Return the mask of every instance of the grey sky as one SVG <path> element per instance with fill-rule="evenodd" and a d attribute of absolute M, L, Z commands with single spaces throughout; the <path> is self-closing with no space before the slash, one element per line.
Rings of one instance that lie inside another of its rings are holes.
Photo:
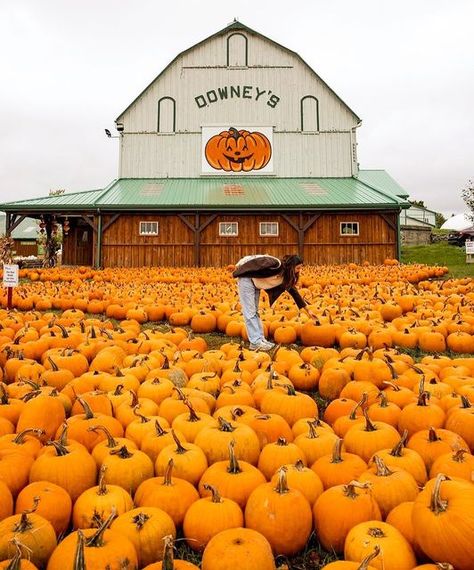
<path fill-rule="evenodd" d="M 212 0 L 0 0 L 0 202 L 47 195 L 50 189 L 64 188 L 69 192 L 103 187 L 116 177 L 118 169 L 118 140 L 105 138 L 104 129 L 109 128 L 115 135 L 114 120 L 178 53 L 228 25 L 235 16 L 246 25 L 298 53 L 364 121 L 358 131 L 360 168 L 384 168 L 404 187 L 413 199 L 424 200 L 426 207 L 449 215 L 465 210 L 460 191 L 474 175 L 474 2 L 470 0 L 275 0 L 242 0 L 233 4 Z"/>

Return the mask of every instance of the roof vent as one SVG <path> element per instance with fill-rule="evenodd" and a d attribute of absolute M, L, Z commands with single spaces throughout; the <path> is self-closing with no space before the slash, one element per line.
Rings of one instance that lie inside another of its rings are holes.
<path fill-rule="evenodd" d="M 243 186 L 242 186 L 238 184 L 229 184 L 223 186 L 224 195 L 229 196 L 242 196 L 245 194 Z"/>
<path fill-rule="evenodd" d="M 302 183 L 301 186 L 308 194 L 315 196 L 319 196 L 326 195 L 328 191 L 316 183 L 312 182 L 313 183 Z"/>
<path fill-rule="evenodd" d="M 140 194 L 142 196 L 156 196 L 160 195 L 163 189 L 163 184 L 153 183 L 148 183 L 141 189 Z"/>

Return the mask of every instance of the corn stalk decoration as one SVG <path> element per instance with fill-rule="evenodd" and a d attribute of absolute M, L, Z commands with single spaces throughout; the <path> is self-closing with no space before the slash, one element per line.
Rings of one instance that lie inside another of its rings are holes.
<path fill-rule="evenodd" d="M 0 263 L 5 264 L 11 264 L 13 261 L 13 256 L 14 240 L 10 236 L 4 235 L 0 238 Z"/>

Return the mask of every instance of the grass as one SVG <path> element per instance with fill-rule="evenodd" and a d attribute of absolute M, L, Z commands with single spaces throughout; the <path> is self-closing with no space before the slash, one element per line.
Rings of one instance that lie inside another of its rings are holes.
<path fill-rule="evenodd" d="M 466 256 L 464 247 L 449 245 L 445 242 L 439 242 L 434 244 L 410 246 L 403 246 L 401 250 L 401 262 L 404 264 L 420 264 L 446 266 L 449 270 L 448 278 L 453 278 L 474 277 L 474 263 L 466 263 Z"/>

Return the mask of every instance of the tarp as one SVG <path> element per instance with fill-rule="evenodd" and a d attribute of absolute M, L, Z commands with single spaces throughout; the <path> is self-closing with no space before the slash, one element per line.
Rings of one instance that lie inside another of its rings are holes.
<path fill-rule="evenodd" d="M 462 231 L 470 229 L 473 229 L 474 225 L 473 221 L 468 218 L 466 213 L 465 215 L 464 213 L 453 216 L 446 221 L 441 227 L 441 229 L 453 230 L 458 231 Z"/>

